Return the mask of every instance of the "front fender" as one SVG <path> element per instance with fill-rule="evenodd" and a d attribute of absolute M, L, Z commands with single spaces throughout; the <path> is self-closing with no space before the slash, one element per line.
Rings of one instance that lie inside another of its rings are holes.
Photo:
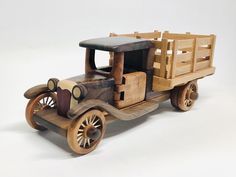
<path fill-rule="evenodd" d="M 50 91 L 47 86 L 46 84 L 40 84 L 42 85 L 38 85 L 33 87 L 29 89 L 24 93 L 24 97 L 28 99 L 30 99 L 34 98 L 43 93 L 49 92 Z"/>

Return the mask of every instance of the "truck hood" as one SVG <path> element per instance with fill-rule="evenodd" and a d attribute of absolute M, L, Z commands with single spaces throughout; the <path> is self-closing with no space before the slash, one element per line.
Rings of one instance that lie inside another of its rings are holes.
<path fill-rule="evenodd" d="M 109 80 L 109 78 L 95 73 L 88 73 L 90 74 L 85 74 L 81 75 L 66 79 L 67 80 L 68 80 L 78 83 L 76 84 L 83 83 L 89 83 L 94 81 L 105 80 Z"/>
<path fill-rule="evenodd" d="M 58 87 L 57 94 L 58 100 L 57 109 L 59 114 L 63 116 L 67 116 L 67 112 L 72 108 L 79 104 L 80 101 L 85 100 L 94 99 L 98 99 L 110 104 L 113 104 L 114 80 L 114 78 L 107 77 L 97 74 L 91 73 L 93 74 L 85 74 L 66 79 L 67 80 L 62 80 L 58 82 Z M 80 100 L 76 100 L 72 95 L 72 92 L 75 85 L 79 85 L 81 90 L 82 97 Z"/>

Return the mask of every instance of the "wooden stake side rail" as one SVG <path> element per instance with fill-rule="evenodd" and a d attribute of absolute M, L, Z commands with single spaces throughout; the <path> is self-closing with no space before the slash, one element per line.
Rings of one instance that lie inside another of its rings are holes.
<path fill-rule="evenodd" d="M 149 39 L 154 43 L 155 47 L 155 51 L 153 67 L 153 91 L 163 91 L 172 89 L 176 86 L 181 85 L 195 79 L 201 78 L 214 73 L 215 70 L 213 66 L 213 59 L 215 43 L 215 35 L 199 35 L 187 33 L 185 34 L 170 33 L 167 31 L 161 34 L 159 31 L 155 31 L 152 33 L 140 33 L 136 32 L 132 34 L 119 34 L 111 33 L 110 37 L 111 36 L 127 36 L 132 37 Z M 110 59 L 112 61 L 112 54 Z M 182 78 L 186 78 L 184 79 L 181 81 Z"/>

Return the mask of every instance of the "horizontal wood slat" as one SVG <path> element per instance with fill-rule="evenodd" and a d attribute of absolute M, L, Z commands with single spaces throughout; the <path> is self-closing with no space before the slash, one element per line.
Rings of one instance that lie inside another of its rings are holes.
<path fill-rule="evenodd" d="M 203 61 L 196 63 L 196 70 L 199 70 L 207 68 L 210 66 L 210 60 L 205 60 L 207 61 Z"/>
<path fill-rule="evenodd" d="M 182 48 L 181 51 L 190 52 L 194 51 L 193 50 L 193 48 L 191 47 L 189 48 Z"/>
<path fill-rule="evenodd" d="M 176 39 L 174 40 L 183 39 L 187 39 L 196 38 L 209 37 L 209 35 L 202 35 L 188 34 L 182 34 L 172 33 L 164 32 L 162 36 L 162 38 L 171 39 Z"/>
<path fill-rule="evenodd" d="M 155 55 L 154 62 L 162 63 L 161 62 L 161 55 L 157 54 L 159 55 Z M 166 58 L 166 64 L 169 64 L 171 59 L 171 55 L 167 55 Z"/>
<path fill-rule="evenodd" d="M 160 69 L 156 68 L 154 68 L 153 75 L 155 76 L 159 76 L 160 78 Z M 168 73 L 167 69 L 165 72 L 165 75 L 169 74 Z"/>
<path fill-rule="evenodd" d="M 176 43 L 177 47 L 176 48 L 177 50 L 187 48 L 192 48 L 193 47 L 193 43 L 194 39 L 187 39 L 185 40 L 176 40 Z"/>
<path fill-rule="evenodd" d="M 149 39 L 160 38 L 161 37 L 161 33 L 159 32 L 153 32 L 151 33 L 135 33 L 136 37 L 144 38 Z"/>
<path fill-rule="evenodd" d="M 176 68 L 176 76 L 177 76 L 191 72 L 192 66 L 191 68 L 191 64 L 187 64 L 185 65 L 184 65 L 180 67 L 180 66 Z"/>
<path fill-rule="evenodd" d="M 187 52 L 189 53 L 184 53 L 176 55 L 177 62 L 183 62 L 190 61 L 191 60 L 193 56 L 191 55 L 193 55 L 192 52 Z"/>
<path fill-rule="evenodd" d="M 196 58 L 203 58 L 209 56 L 210 56 L 211 50 L 209 49 L 204 49 L 196 51 Z"/>
<path fill-rule="evenodd" d="M 206 37 L 208 38 L 197 38 L 196 41 L 197 39 L 197 44 L 198 46 L 205 45 L 211 45 L 212 43 L 212 38 L 210 37 Z"/>

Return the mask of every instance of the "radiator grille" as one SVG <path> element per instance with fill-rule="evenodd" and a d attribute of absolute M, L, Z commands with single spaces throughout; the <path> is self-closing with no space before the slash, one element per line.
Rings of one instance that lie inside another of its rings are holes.
<path fill-rule="evenodd" d="M 58 99 L 57 104 L 57 110 L 58 114 L 65 117 L 67 116 L 67 112 L 69 111 L 70 107 L 71 94 L 69 90 L 65 89 L 66 90 L 63 90 L 59 87 L 57 90 L 57 95 Z"/>

